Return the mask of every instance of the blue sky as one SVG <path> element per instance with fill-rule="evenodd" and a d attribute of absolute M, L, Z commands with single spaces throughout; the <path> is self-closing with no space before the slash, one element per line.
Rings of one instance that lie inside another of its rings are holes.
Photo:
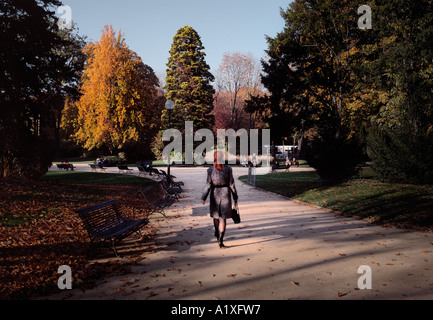
<path fill-rule="evenodd" d="M 193 27 L 199 34 L 205 47 L 206 59 L 213 73 L 218 68 L 225 52 L 231 52 L 252 53 L 257 59 L 261 59 L 267 46 L 265 35 L 273 37 L 279 32 L 283 30 L 284 22 L 280 15 L 280 7 L 285 9 L 290 5 L 291 0 L 121 0 L 63 0 L 63 4 L 71 7 L 73 20 L 78 26 L 80 35 L 86 35 L 89 41 L 99 40 L 104 25 L 112 25 L 117 30 L 121 29 L 126 37 L 126 41 L 131 49 L 137 52 L 144 62 L 153 68 L 158 76 L 165 72 L 172 40 L 178 29 L 186 25 Z"/>

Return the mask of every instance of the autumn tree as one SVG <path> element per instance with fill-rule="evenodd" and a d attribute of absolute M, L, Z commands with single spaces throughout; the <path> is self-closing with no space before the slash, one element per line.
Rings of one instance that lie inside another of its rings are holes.
<path fill-rule="evenodd" d="M 174 37 L 167 65 L 165 90 L 167 100 L 171 100 L 175 102 L 175 106 L 171 116 L 171 126 L 183 132 L 185 125 L 185 121 L 193 121 L 196 128 L 207 128 L 211 129 L 213 127 L 214 119 L 212 114 L 214 89 L 211 84 L 214 80 L 214 76 L 209 72 L 210 68 L 205 59 L 204 47 L 198 33 L 191 26 L 186 26 L 179 29 Z M 164 109 L 162 117 L 165 124 L 168 125 L 168 113 Z"/>
<path fill-rule="evenodd" d="M 254 128 L 254 114 L 245 112 L 245 101 L 262 92 L 263 88 L 260 77 L 260 63 L 250 54 L 236 53 L 225 53 L 221 63 L 217 71 L 216 82 L 215 108 L 214 113 L 216 117 L 216 129 L 223 129 L 232 128 L 236 130 L 240 128 Z"/>
<path fill-rule="evenodd" d="M 74 95 L 82 66 L 81 55 L 82 41 L 73 31 L 59 30 L 55 13 L 53 8 L 60 6 L 62 2 L 55 0 L 28 0 L 24 1 L 0 1 L 0 63 L 1 67 L 0 78 L 0 177 L 18 176 L 29 177 L 38 177 L 44 174 L 50 166 L 56 143 L 56 112 L 63 107 L 66 95 Z"/>
<path fill-rule="evenodd" d="M 80 89 L 81 97 L 77 103 L 64 109 L 62 125 L 65 129 L 73 127 L 73 138 L 89 150 L 106 146 L 112 155 L 115 150 L 126 148 L 130 145 L 150 145 L 150 141 L 159 129 L 161 110 L 163 102 L 158 90 L 158 80 L 151 68 L 143 63 L 140 57 L 127 46 L 124 36 L 120 32 L 116 33 L 111 26 L 106 26 L 100 41 L 88 44 L 84 50 L 87 59 Z M 77 108 L 71 111 L 70 108 Z"/>

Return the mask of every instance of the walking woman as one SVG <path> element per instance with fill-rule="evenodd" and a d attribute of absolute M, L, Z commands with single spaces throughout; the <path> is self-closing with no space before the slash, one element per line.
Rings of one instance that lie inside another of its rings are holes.
<path fill-rule="evenodd" d="M 223 161 L 224 156 L 222 152 L 216 151 L 214 154 L 214 165 L 207 170 L 207 182 L 201 198 L 204 205 L 209 193 L 210 195 L 210 215 L 213 219 L 215 230 L 215 237 L 217 238 L 220 248 L 225 248 L 223 241 L 225 235 L 227 222 L 226 220 L 231 218 L 232 204 L 231 198 L 233 195 L 233 199 L 236 203 L 238 199 L 237 189 L 236 191 L 233 175 L 232 168 L 227 166 L 224 166 Z"/>

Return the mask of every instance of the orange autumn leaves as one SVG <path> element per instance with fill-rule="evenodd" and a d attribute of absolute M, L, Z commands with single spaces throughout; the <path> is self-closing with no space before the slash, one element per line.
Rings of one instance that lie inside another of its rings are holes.
<path fill-rule="evenodd" d="M 74 104 L 67 104 L 63 113 L 62 122 L 62 128 L 72 133 L 73 139 L 89 150 L 106 146 L 111 151 L 122 148 L 129 142 L 140 142 L 148 136 L 153 137 L 157 131 L 161 112 L 161 97 L 158 90 L 159 82 L 152 69 L 143 63 L 140 57 L 128 47 L 120 31 L 116 34 L 111 26 L 106 26 L 100 40 L 93 43 L 89 43 L 84 50 L 87 59 L 80 86 L 81 98 Z"/>
<path fill-rule="evenodd" d="M 147 210 L 147 203 L 141 198 L 136 196 L 136 186 L 67 184 L 60 182 L 11 179 L 1 181 L 0 190 L 0 300 L 19 299 L 27 299 L 52 293 L 60 293 L 56 283 L 60 276 L 57 272 L 59 266 L 66 265 L 70 266 L 73 271 L 73 288 L 91 288 L 102 275 L 121 272 L 128 268 L 125 261 L 90 262 L 99 255 L 111 254 L 110 250 L 89 245 L 89 238 L 78 216 L 74 210 L 111 199 L 115 199 L 122 205 L 122 211 L 129 217 L 135 219 L 145 217 Z M 143 250 L 151 250 L 153 242 L 140 242 Z M 150 225 L 144 231 L 151 237 L 154 231 Z M 142 254 L 136 252 L 123 256 L 134 261 L 134 254 Z"/>

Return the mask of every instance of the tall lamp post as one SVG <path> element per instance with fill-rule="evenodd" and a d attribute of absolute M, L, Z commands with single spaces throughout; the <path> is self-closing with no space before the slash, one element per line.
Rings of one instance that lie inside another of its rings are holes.
<path fill-rule="evenodd" d="M 171 113 L 174 108 L 175 104 L 172 100 L 168 100 L 165 105 L 165 106 L 168 111 L 169 116 L 169 120 L 168 129 L 170 129 L 171 125 Z M 168 163 L 167 172 L 169 176 L 170 174 L 170 165 L 171 163 L 170 154 L 169 152 L 168 159 Z"/>

